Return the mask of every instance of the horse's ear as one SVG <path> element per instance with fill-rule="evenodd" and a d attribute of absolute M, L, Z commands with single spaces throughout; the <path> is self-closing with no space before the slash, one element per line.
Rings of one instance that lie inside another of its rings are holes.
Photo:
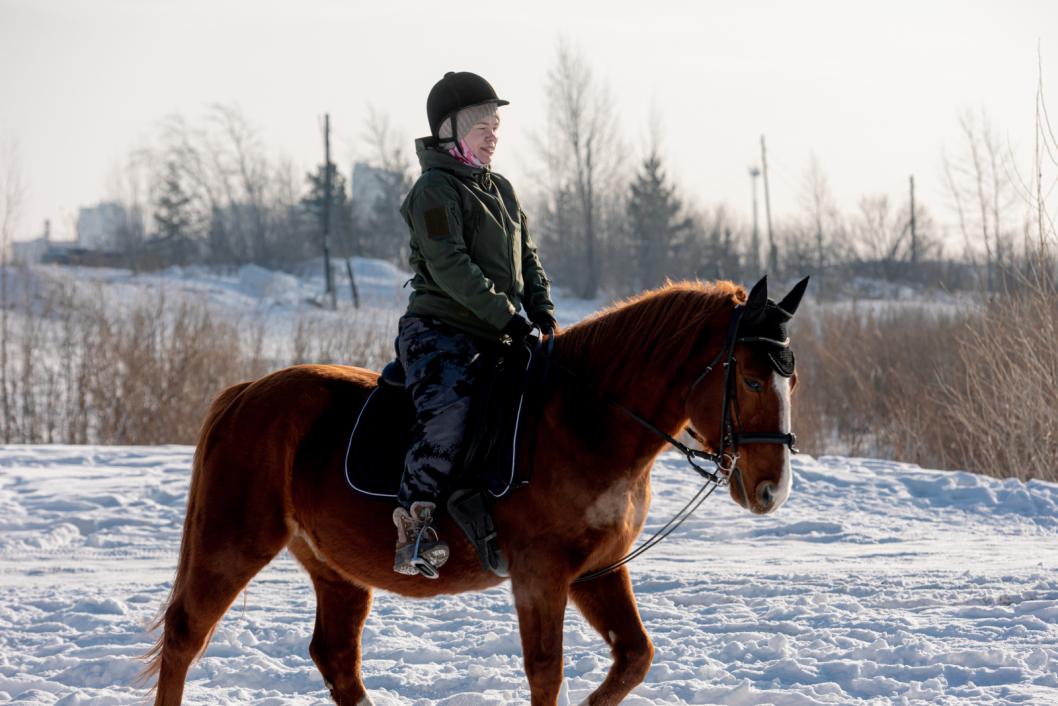
<path fill-rule="evenodd" d="M 748 317 L 752 318 L 757 315 L 762 314 L 768 302 L 767 283 L 767 276 L 765 275 L 753 286 L 748 296 L 745 308 Z"/>
<path fill-rule="evenodd" d="M 792 317 L 795 314 L 804 294 L 809 281 L 810 277 L 806 276 L 794 286 L 778 305 L 782 309 Z"/>

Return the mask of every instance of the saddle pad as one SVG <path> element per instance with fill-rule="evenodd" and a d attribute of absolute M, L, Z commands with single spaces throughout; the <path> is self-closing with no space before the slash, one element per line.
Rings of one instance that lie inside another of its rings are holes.
<path fill-rule="evenodd" d="M 511 357 L 509 364 L 478 371 L 478 378 L 472 398 L 464 449 L 449 490 L 460 488 L 486 489 L 495 498 L 502 497 L 526 481 L 518 478 L 516 465 L 518 436 L 521 428 L 526 386 L 536 357 L 527 345 L 525 357 Z M 357 415 L 348 443 L 344 466 L 346 480 L 353 490 L 363 495 L 380 498 L 395 498 L 398 492 L 415 419 L 415 410 L 408 390 L 382 383 L 372 391 Z"/>
<path fill-rule="evenodd" d="M 344 464 L 346 480 L 352 489 L 363 495 L 384 498 L 396 498 L 403 470 L 405 455 L 411 440 L 411 430 L 415 420 L 415 411 L 410 395 L 404 389 L 382 384 L 371 392 L 357 416 L 349 441 Z"/>

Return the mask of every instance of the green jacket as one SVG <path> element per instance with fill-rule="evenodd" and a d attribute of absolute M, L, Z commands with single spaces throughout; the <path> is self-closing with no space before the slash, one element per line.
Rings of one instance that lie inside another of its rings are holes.
<path fill-rule="evenodd" d="M 542 266 L 514 190 L 506 179 L 486 168 L 469 167 L 445 152 L 427 147 L 422 139 L 416 141 L 416 149 L 423 172 L 400 207 L 411 234 L 410 265 L 414 274 L 408 312 L 438 319 L 476 336 L 498 341 L 502 330 L 522 306 L 528 312 L 555 311 L 550 296 L 550 283 Z"/>

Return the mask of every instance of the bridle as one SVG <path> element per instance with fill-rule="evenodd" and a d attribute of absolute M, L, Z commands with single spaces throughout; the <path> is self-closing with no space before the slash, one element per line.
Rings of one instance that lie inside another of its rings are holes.
<path fill-rule="evenodd" d="M 663 540 L 685 521 L 717 488 L 730 484 L 733 478 L 739 483 L 741 493 L 747 504 L 749 500 L 742 476 L 737 466 L 740 445 L 771 444 L 786 446 L 792 453 L 797 453 L 795 433 L 743 431 L 739 419 L 739 410 L 735 391 L 736 375 L 735 349 L 740 344 L 766 346 L 782 349 L 790 348 L 789 337 L 782 340 L 761 336 L 740 336 L 745 310 L 745 305 L 736 305 L 721 349 L 692 383 L 685 396 L 685 400 L 690 398 L 697 386 L 722 364 L 724 375 L 719 449 L 715 451 L 691 448 L 619 402 L 606 398 L 607 403 L 617 408 L 639 424 L 683 453 L 692 469 L 707 482 L 674 517 L 641 545 L 614 563 L 579 577 L 572 583 L 582 583 L 608 574 L 631 561 Z M 707 442 L 700 434 L 688 426 L 687 433 L 704 447 Z M 701 459 L 715 464 L 715 470 L 711 470 L 700 464 Z M 552 363 L 572 374 L 569 370 L 552 359 Z"/>
<path fill-rule="evenodd" d="M 737 398 L 735 391 L 736 377 L 735 347 L 740 344 L 764 346 L 788 350 L 790 343 L 789 338 L 779 340 L 762 336 L 740 336 L 745 309 L 744 305 L 736 305 L 725 338 L 724 344 L 717 355 L 694 381 L 688 390 L 686 397 L 690 397 L 696 388 L 722 361 L 724 372 L 723 392 L 719 449 L 714 453 L 703 451 L 695 451 L 694 456 L 710 460 L 717 466 L 717 470 L 728 477 L 737 470 L 738 452 L 740 445 L 759 444 L 775 444 L 787 446 L 793 453 L 797 453 L 796 444 L 796 435 L 791 432 L 782 433 L 776 432 L 742 431 Z M 689 430 L 692 438 L 704 445 L 704 440 L 695 430 Z"/>

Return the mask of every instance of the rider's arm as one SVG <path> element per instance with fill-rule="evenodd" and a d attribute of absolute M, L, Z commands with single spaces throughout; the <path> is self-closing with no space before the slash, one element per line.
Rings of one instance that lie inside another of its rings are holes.
<path fill-rule="evenodd" d="M 524 286 L 523 303 L 527 312 L 548 312 L 553 315 L 555 308 L 550 295 L 550 280 L 544 270 L 534 241 L 531 236 L 528 226 L 528 221 L 524 211 L 520 211 L 522 242 L 522 271 Z"/>

